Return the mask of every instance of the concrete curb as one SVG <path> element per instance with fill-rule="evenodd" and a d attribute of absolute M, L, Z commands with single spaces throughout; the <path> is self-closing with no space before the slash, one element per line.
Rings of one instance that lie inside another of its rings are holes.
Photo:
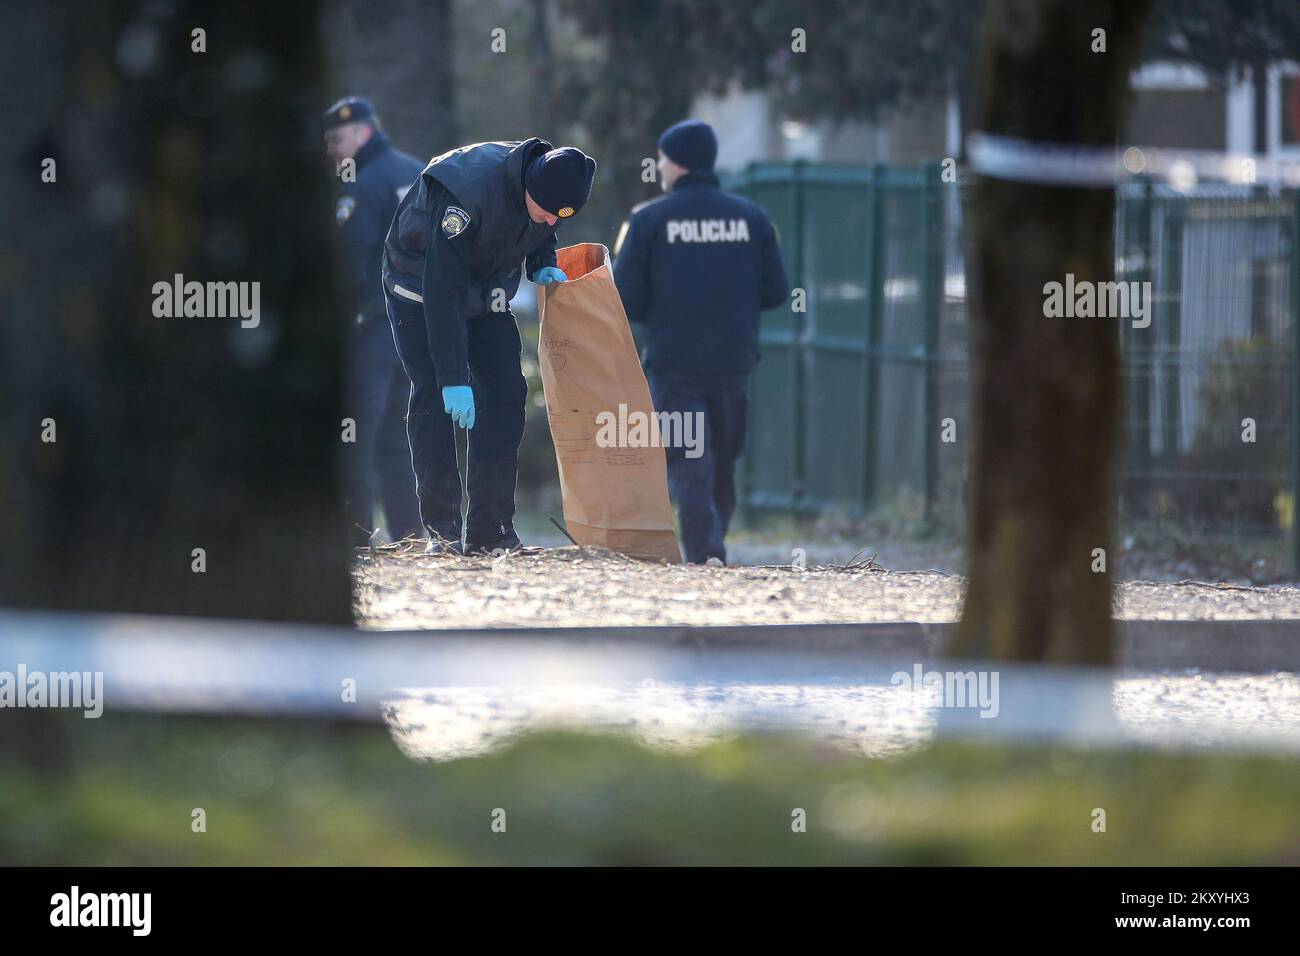
<path fill-rule="evenodd" d="M 1157 621 L 1155 620 L 1119 621 L 1120 661 L 1127 670 L 1151 670 L 1197 668 L 1212 671 L 1234 671 L 1258 673 L 1280 671 L 1300 671 L 1300 620 L 1241 620 Z"/>

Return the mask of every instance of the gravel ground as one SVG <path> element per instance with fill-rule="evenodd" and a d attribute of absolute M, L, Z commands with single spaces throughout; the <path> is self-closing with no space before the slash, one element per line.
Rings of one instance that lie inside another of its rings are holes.
<path fill-rule="evenodd" d="M 965 579 L 940 571 L 887 570 L 868 558 L 797 570 L 783 564 L 717 568 L 646 564 L 603 552 L 583 552 L 571 547 L 512 554 L 498 558 L 426 556 L 413 546 L 389 546 L 359 555 L 355 570 L 356 607 L 362 627 L 380 630 L 477 627 L 689 625 L 836 623 L 907 621 L 937 623 L 957 620 Z M 1124 619 L 1194 620 L 1300 619 L 1300 589 L 1293 586 L 1254 587 L 1201 582 L 1127 581 L 1117 585 L 1115 616 Z"/>
<path fill-rule="evenodd" d="M 964 579 L 944 570 L 886 570 L 873 560 L 835 553 L 801 571 L 779 564 L 718 568 L 653 565 L 567 547 L 504 556 L 497 559 L 424 556 L 416 548 L 396 546 L 359 556 L 355 576 L 360 623 L 372 629 L 880 622 L 897 621 L 950 622 L 959 616 Z M 412 687 L 385 705 L 385 718 L 397 742 L 415 758 L 440 760 L 487 752 L 525 731 L 555 724 L 627 731 L 651 746 L 693 747 L 738 730 L 793 730 L 859 753 L 881 756 L 922 746 L 934 737 L 939 708 L 934 701 L 879 680 L 843 675 L 805 681 L 696 679 L 545 687 Z M 1114 713 L 1122 740 L 1138 745 L 1300 750 L 1300 678 L 1290 673 L 1252 675 L 1179 672 L 1127 674 L 1113 681 Z M 1116 586 L 1115 615 L 1129 620 L 1300 619 L 1300 589 L 1183 581 L 1126 581 Z"/>

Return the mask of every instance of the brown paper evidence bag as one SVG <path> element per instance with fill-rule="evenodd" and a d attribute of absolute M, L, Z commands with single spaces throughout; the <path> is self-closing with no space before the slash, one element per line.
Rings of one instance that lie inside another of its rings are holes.
<path fill-rule="evenodd" d="M 550 429 L 556 453 L 567 529 L 579 544 L 603 547 L 639 559 L 677 563 L 681 561 L 668 493 L 665 452 L 660 444 L 657 418 L 619 293 L 614 282 L 607 247 L 585 242 L 557 250 L 558 267 L 568 276 L 568 282 L 539 287 L 539 360 Z"/>

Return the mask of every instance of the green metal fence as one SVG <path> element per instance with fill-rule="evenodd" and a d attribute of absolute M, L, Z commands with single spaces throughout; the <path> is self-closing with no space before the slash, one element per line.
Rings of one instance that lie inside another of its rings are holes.
<path fill-rule="evenodd" d="M 764 205 L 777 226 L 796 295 L 791 305 L 765 314 L 761 336 L 762 361 L 755 377 L 750 443 L 741 471 L 743 506 L 748 510 L 859 516 L 878 511 L 959 528 L 963 521 L 970 430 L 966 292 L 960 187 L 942 181 L 938 165 L 912 168 L 823 166 L 798 163 L 752 166 L 726 184 Z M 1125 438 L 1119 488 L 1122 528 L 1132 530 L 1153 523 L 1193 534 L 1282 537 L 1292 528 L 1297 473 L 1295 339 L 1300 330 L 1300 205 L 1294 192 L 1259 188 L 1202 186 L 1188 193 L 1144 182 L 1123 187 L 1117 197 L 1117 279 L 1152 282 L 1154 320 L 1146 330 L 1122 323 L 1126 389 Z"/>

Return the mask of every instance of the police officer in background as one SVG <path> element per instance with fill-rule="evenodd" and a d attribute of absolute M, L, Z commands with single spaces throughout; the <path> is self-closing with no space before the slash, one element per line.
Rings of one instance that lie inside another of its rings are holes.
<path fill-rule="evenodd" d="M 428 552 L 473 553 L 515 549 L 520 543 L 513 526 L 518 451 L 524 427 L 527 384 L 520 367 L 521 342 L 515 318 L 508 308 L 523 275 L 539 285 L 568 280 L 556 264 L 556 225 L 579 211 L 588 200 L 597 164 L 575 147 L 559 148 L 537 138 L 525 141 L 483 143 L 455 149 L 430 161 L 401 202 L 384 246 L 383 287 L 400 357 L 411 382 L 408 429 L 423 525 L 429 537 Z M 466 488 L 469 500 L 462 543 L 461 492 L 453 423 L 469 430 Z"/>
<path fill-rule="evenodd" d="M 389 536 L 394 540 L 419 534 L 420 527 L 414 477 L 404 423 L 410 386 L 401 366 L 386 315 L 380 280 L 383 243 L 399 201 L 423 168 L 422 162 L 393 148 L 379 127 L 379 120 L 369 101 L 350 96 L 329 107 L 324 118 L 326 151 L 340 175 L 341 192 L 336 205 L 336 219 L 341 231 L 345 270 L 345 286 L 356 314 L 347 339 L 347 416 L 355 421 L 355 441 L 344 445 L 348 525 L 354 547 L 374 544 L 373 510 L 377 497 Z"/>
<path fill-rule="evenodd" d="M 658 167 L 665 196 L 637 205 L 616 240 L 614 277 L 630 321 L 645 324 L 643 361 L 657 412 L 690 414 L 703 423 L 702 454 L 691 458 L 684 447 L 667 448 L 669 487 L 677 506 L 686 561 L 694 563 L 726 564 L 725 537 L 735 505 L 734 468 L 745 442 L 749 383 L 759 358 L 758 339 L 760 312 L 781 305 L 790 290 L 775 231 L 761 206 L 722 190 L 713 170 L 718 144 L 711 126 L 690 119 L 671 126 L 660 138 Z"/>

